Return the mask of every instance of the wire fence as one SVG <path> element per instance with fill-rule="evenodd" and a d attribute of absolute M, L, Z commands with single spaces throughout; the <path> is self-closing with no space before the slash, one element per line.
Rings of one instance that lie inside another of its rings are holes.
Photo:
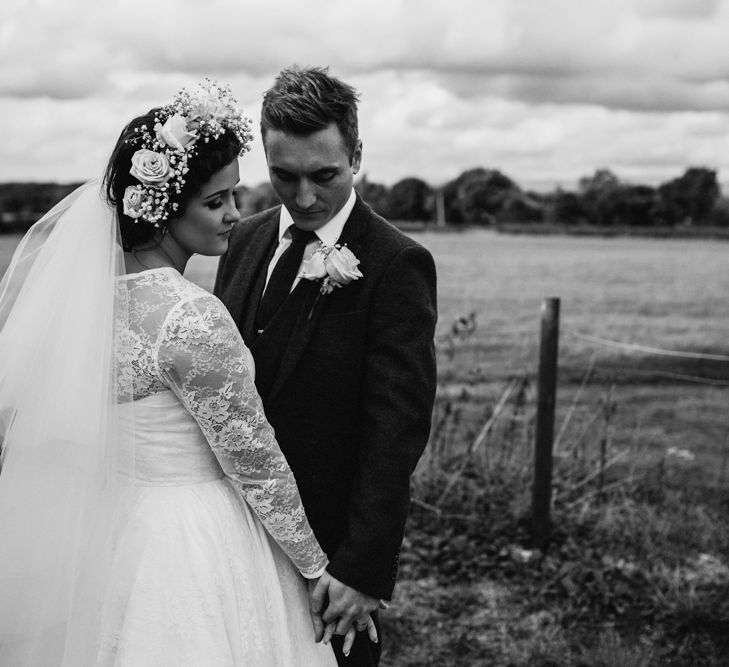
<path fill-rule="evenodd" d="M 539 430 L 538 407 L 544 398 L 539 395 L 541 355 L 536 353 L 537 329 L 511 328 L 493 332 L 479 326 L 479 317 L 474 312 L 459 318 L 437 339 L 443 365 L 441 377 L 441 404 L 434 424 L 445 426 L 433 450 L 447 474 L 442 493 L 434 503 L 439 508 L 463 480 L 464 470 L 474 462 L 494 478 L 513 473 L 515 480 L 533 484 L 540 476 L 537 452 L 540 440 L 549 452 L 541 457 L 549 473 L 541 472 L 542 491 L 531 510 L 542 513 L 542 531 L 549 521 L 542 510 L 550 505 L 549 494 L 544 492 L 544 480 L 552 476 L 551 466 L 570 466 L 571 479 L 554 493 L 561 503 L 579 502 L 621 487 L 645 474 L 680 474 L 682 482 L 724 489 L 729 477 L 729 415 L 724 387 L 729 386 L 729 355 L 652 344 L 645 340 L 619 340 L 559 326 L 559 350 L 554 359 L 559 378 L 552 401 L 553 417 L 547 436 Z M 517 364 L 493 364 L 501 373 L 476 372 L 479 364 L 495 350 L 520 357 Z M 448 455 L 459 448 L 465 458 L 448 468 Z M 454 425 L 465 413 L 473 422 L 472 428 Z M 521 385 L 511 371 L 522 362 Z M 531 466 L 531 473 L 517 478 L 518 467 Z M 493 465 L 498 460 L 508 462 L 512 471 Z"/>
<path fill-rule="evenodd" d="M 563 331 L 563 335 L 567 335 L 577 339 L 589 342 L 599 346 L 622 350 L 626 352 L 633 352 L 678 358 L 697 360 L 696 359 L 714 361 L 729 362 L 729 355 L 710 354 L 698 352 L 671 350 L 640 344 L 611 340 L 591 335 L 582 334 L 577 332 L 572 332 L 568 331 Z"/>
<path fill-rule="evenodd" d="M 572 330 L 561 324 L 560 337 L 563 342 L 570 341 L 579 341 L 592 352 L 590 365 L 599 369 L 600 361 L 599 351 L 604 350 L 638 356 L 644 359 L 651 356 L 670 358 L 689 362 L 696 361 L 729 363 L 729 355 L 687 350 L 670 349 L 641 342 L 629 342 L 622 340 L 616 340 Z M 729 386 L 729 364 L 726 368 L 727 379 L 715 378 L 681 372 L 677 366 L 673 371 L 664 367 L 642 368 L 616 365 L 613 361 L 616 357 L 603 357 L 602 361 L 611 360 L 610 371 L 627 375 L 654 376 L 685 382 L 704 384 L 708 386 Z M 436 341 L 442 353 L 452 359 L 478 328 L 476 312 L 472 312 L 467 316 L 460 317 L 452 326 L 451 330 L 437 337 Z M 487 332 L 487 342 L 494 344 L 523 340 L 533 344 L 537 341 L 533 333 L 517 328 Z M 483 339 L 474 344 L 483 344 Z"/>

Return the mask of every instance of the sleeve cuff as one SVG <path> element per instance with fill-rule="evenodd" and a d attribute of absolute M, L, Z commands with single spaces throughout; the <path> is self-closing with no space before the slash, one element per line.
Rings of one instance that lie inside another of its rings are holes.
<path fill-rule="evenodd" d="M 316 579 L 322 576 L 326 569 L 328 563 L 312 573 L 307 573 L 301 572 L 302 576 L 306 579 Z"/>

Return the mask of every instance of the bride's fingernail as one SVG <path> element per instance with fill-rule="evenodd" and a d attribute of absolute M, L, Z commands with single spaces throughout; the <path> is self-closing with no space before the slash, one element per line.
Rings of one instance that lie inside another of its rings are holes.
<path fill-rule="evenodd" d="M 348 649 L 347 651 L 343 651 L 344 656 L 347 657 L 348 657 L 350 652 L 349 651 Z"/>

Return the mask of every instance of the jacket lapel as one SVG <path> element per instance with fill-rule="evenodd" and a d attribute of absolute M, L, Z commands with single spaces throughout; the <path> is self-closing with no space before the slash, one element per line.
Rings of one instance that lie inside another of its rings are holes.
<path fill-rule="evenodd" d="M 292 296 L 296 296 L 300 303 L 296 321 L 286 347 L 275 379 L 272 385 L 268 400 L 272 400 L 285 384 L 305 350 L 315 330 L 319 319 L 327 307 L 329 295 L 320 294 L 320 283 L 316 281 L 302 280 L 297 286 Z M 340 246 L 346 245 L 356 256 L 361 246 L 371 212 L 357 193 L 356 202 L 337 242 Z M 362 279 L 367 280 L 366 273 Z M 342 289 L 347 290 L 345 285 Z"/>
<path fill-rule="evenodd" d="M 361 246 L 363 238 L 367 230 L 369 217 L 372 213 L 368 206 L 363 202 L 357 193 L 355 204 L 349 217 L 343 228 L 342 232 L 337 242 L 340 245 L 348 247 L 356 256 Z"/>
<path fill-rule="evenodd" d="M 278 233 L 278 215 L 274 215 L 270 220 L 260 225 L 249 241 L 241 262 L 240 277 L 235 280 L 235 285 L 247 285 L 251 286 L 241 295 L 239 311 L 233 315 L 235 320 L 239 323 L 240 330 L 244 340 L 250 345 L 256 339 L 255 319 L 258 306 L 264 288 L 268 264 L 272 254 L 275 250 Z"/>

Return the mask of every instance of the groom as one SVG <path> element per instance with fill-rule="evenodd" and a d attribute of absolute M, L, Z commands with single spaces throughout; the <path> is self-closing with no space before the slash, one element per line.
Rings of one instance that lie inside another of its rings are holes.
<path fill-rule="evenodd" d="M 283 204 L 237 224 L 219 267 L 215 291 L 230 311 L 255 359 L 257 387 L 278 441 L 294 473 L 310 523 L 330 562 L 313 593 L 315 604 L 321 599 L 324 622 L 338 622 L 332 643 L 340 665 L 377 665 L 381 646 L 370 642 L 366 632 L 358 632 L 350 657 L 341 655 L 342 636 L 353 622 L 357 628 L 369 612 L 376 620 L 379 600 L 392 598 L 410 495 L 410 477 L 427 441 L 436 380 L 433 340 L 436 317 L 436 275 L 431 253 L 374 213 L 353 190 L 353 180 L 360 167 L 362 144 L 358 137 L 357 92 L 321 68 L 284 69 L 262 99 L 261 130 L 271 183 Z M 321 251 L 341 246 L 326 257 Z"/>

